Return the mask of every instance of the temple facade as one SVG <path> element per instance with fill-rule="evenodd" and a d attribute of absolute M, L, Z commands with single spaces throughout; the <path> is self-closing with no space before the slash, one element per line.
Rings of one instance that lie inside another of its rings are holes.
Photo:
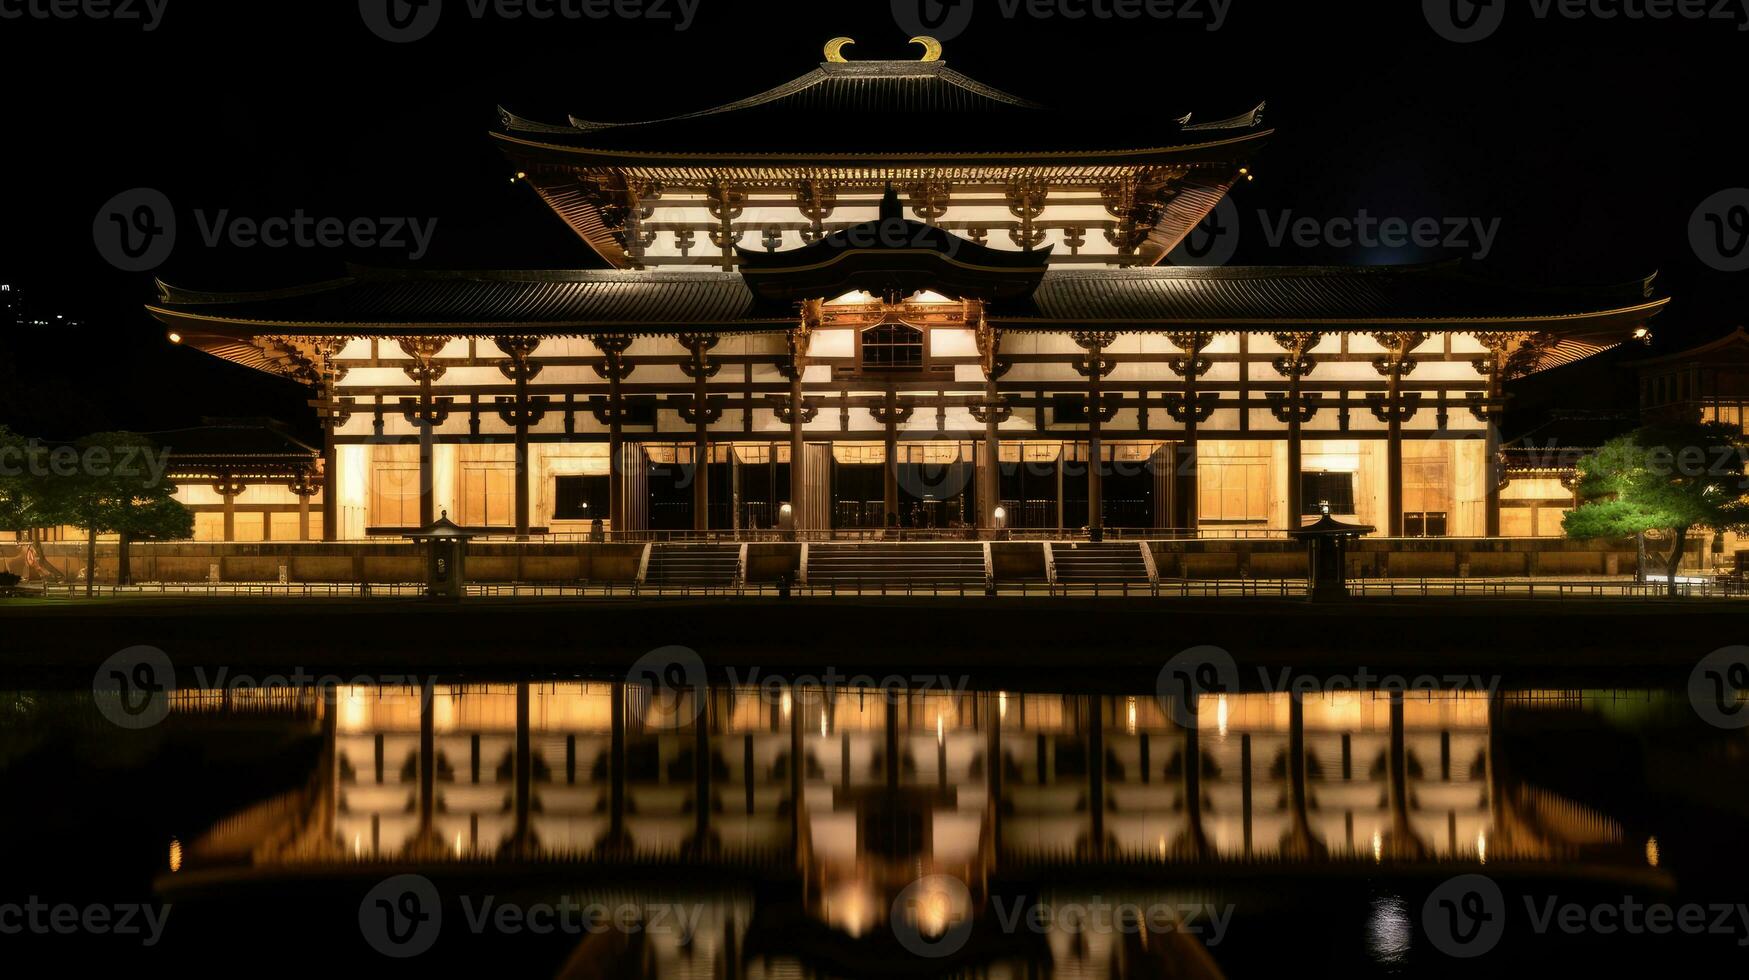
<path fill-rule="evenodd" d="M 352 271 L 342 279 L 268 293 L 212 294 L 164 285 L 151 310 L 179 343 L 311 385 L 325 434 L 317 472 L 264 507 L 310 505 L 298 533 L 337 541 L 401 534 L 445 514 L 471 530 L 508 536 L 728 534 L 783 527 L 807 534 L 1028 532 L 1276 536 L 1325 511 L 1393 536 L 1480 537 L 1549 534 L 1547 521 L 1501 521 L 1507 475 L 1496 431 L 1506 380 L 1621 344 L 1665 306 L 1650 278 L 1601 289 L 1528 288 L 1493 281 L 1457 264 L 1375 268 L 1182 266 L 1169 258 L 1249 170 L 1271 134 L 1262 106 L 1231 119 L 1118 117 L 1038 106 L 952 71 L 929 44 L 923 61 L 851 62 L 832 44 L 825 62 L 789 84 L 711 109 L 646 122 L 536 121 L 506 110 L 494 135 L 517 176 L 602 257 L 602 271 Z"/>

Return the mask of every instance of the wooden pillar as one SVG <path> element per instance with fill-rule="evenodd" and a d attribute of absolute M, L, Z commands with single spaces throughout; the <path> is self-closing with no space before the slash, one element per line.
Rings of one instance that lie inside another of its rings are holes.
<path fill-rule="evenodd" d="M 1181 440 L 1174 455 L 1173 499 L 1176 510 L 1174 523 L 1182 529 L 1195 531 L 1199 522 L 1199 479 L 1198 422 L 1196 404 L 1196 380 L 1192 378 L 1186 381 L 1187 415 Z"/>
<path fill-rule="evenodd" d="M 515 534 L 519 540 L 526 539 L 530 532 L 530 486 L 529 448 L 530 402 L 528 392 L 528 382 L 531 376 L 531 371 L 525 360 L 517 369 L 515 401 L 517 414 L 514 431 L 514 512 Z"/>
<path fill-rule="evenodd" d="M 986 763 L 985 767 L 988 799 L 988 811 L 991 815 L 992 839 L 991 853 L 999 855 L 1001 851 L 1000 833 L 1001 829 L 1003 768 L 1001 718 L 998 699 L 1000 695 L 984 695 L 984 720 L 986 728 Z"/>
<path fill-rule="evenodd" d="M 790 438 L 789 501 L 791 505 L 794 526 L 797 530 L 811 526 L 813 515 L 805 515 L 804 470 L 805 466 L 804 415 L 804 404 L 801 373 L 799 369 L 791 377 L 790 406 Z"/>
<path fill-rule="evenodd" d="M 1400 400 L 1400 372 L 1393 367 L 1389 376 L 1386 402 L 1388 415 L 1387 426 L 1387 487 L 1388 533 L 1390 537 L 1401 537 L 1404 531 L 1402 418 L 1399 410 Z"/>
<path fill-rule="evenodd" d="M 1100 385 L 1096 376 L 1089 384 L 1088 449 L 1087 461 L 1088 473 L 1088 527 L 1090 537 L 1097 541 L 1103 534 L 1103 503 L 1102 436 L 1103 412 L 1100 400 Z M 1096 348 L 1092 356 L 1095 361 L 1099 358 L 1099 352 Z"/>
<path fill-rule="evenodd" d="M 433 414 L 435 407 L 430 383 L 428 381 L 421 384 L 418 426 L 419 451 L 420 511 L 420 527 L 430 527 L 435 520 L 434 437 Z"/>
<path fill-rule="evenodd" d="M 1194 531 L 1199 525 L 1198 444 L 1200 423 L 1204 415 L 1198 389 L 1199 378 L 1211 365 L 1202 353 L 1213 337 L 1208 333 L 1172 333 L 1168 338 L 1183 351 L 1181 357 L 1169 360 L 1169 367 L 1184 379 L 1184 391 L 1180 400 L 1167 399 L 1169 414 L 1182 425 L 1182 433 L 1174 457 L 1173 504 L 1175 512 L 1173 523 L 1182 529 Z"/>
<path fill-rule="evenodd" d="M 1391 817 L 1391 841 L 1395 853 L 1418 853 L 1420 849 L 1408 818 L 1408 780 L 1405 722 L 1405 709 L 1403 691 L 1393 691 L 1390 696 L 1390 737 L 1388 755 L 1389 777 L 1388 799 Z"/>
<path fill-rule="evenodd" d="M 609 795 L 610 822 L 608 840 L 616 846 L 625 842 L 627 731 L 626 705 L 627 686 L 624 682 L 614 682 L 612 686 L 610 714 Z"/>
<path fill-rule="evenodd" d="M 899 726 L 899 699 L 904 696 L 896 692 L 885 693 L 885 760 L 884 767 L 886 788 L 890 800 L 898 794 L 900 770 Z"/>
<path fill-rule="evenodd" d="M 984 415 L 985 432 L 982 449 L 981 468 L 978 479 L 983 491 L 978 523 L 983 527 L 994 530 L 996 526 L 995 513 L 1001 504 L 1000 467 L 1000 448 L 999 429 L 1001 417 L 997 403 L 1000 397 L 996 380 L 990 377 L 986 384 Z"/>
<path fill-rule="evenodd" d="M 780 366 L 786 370 L 791 382 L 789 405 L 791 434 L 790 497 L 794 527 L 798 530 L 817 527 L 830 528 L 830 513 L 816 515 L 809 512 L 805 487 L 805 447 L 803 426 L 807 418 L 806 405 L 803 395 L 803 382 L 812 332 L 822 321 L 822 300 L 805 300 L 802 304 L 802 315 L 787 337 L 789 360 Z"/>
<path fill-rule="evenodd" d="M 623 404 L 620 381 L 616 366 L 614 377 L 610 379 L 609 403 L 609 509 L 610 529 L 616 534 L 626 529 L 626 521 L 623 422 Z"/>
<path fill-rule="evenodd" d="M 420 711 L 420 742 L 418 824 L 417 840 L 422 844 L 430 840 L 434 834 L 433 823 L 435 808 L 436 757 L 435 746 L 435 689 L 428 681 L 418 688 L 421 700 Z"/>
<path fill-rule="evenodd" d="M 1285 497 L 1287 508 L 1287 526 L 1290 530 L 1301 526 L 1306 505 L 1311 502 L 1303 500 L 1303 424 L 1314 416 L 1315 408 L 1306 405 L 1302 381 L 1316 366 L 1308 353 L 1321 342 L 1321 334 L 1277 333 L 1274 340 L 1288 353 L 1276 361 L 1277 370 L 1289 380 L 1289 391 L 1283 407 L 1277 414 L 1278 420 L 1287 424 L 1287 484 Z"/>
<path fill-rule="evenodd" d="M 988 323 L 982 301 L 966 300 L 965 305 L 965 322 L 973 328 L 986 385 L 983 405 L 973 409 L 972 415 L 984 424 L 985 428 L 978 482 L 982 489 L 978 522 L 983 528 L 995 529 L 995 512 L 1001 505 L 1000 424 L 1011 417 L 1012 410 L 1002 403 L 998 382 L 1010 365 L 1000 357 L 1001 332 Z M 1009 515 L 1011 522 L 1019 515 Z"/>
<path fill-rule="evenodd" d="M 1478 335 L 1478 339 L 1489 349 L 1488 359 L 1479 365 L 1486 370 L 1488 387 L 1485 406 L 1479 412 L 1486 426 L 1484 470 L 1481 477 L 1484 482 L 1484 534 L 1488 537 L 1499 537 L 1501 533 L 1501 494 L 1504 475 L 1501 471 L 1499 423 L 1504 411 L 1504 385 L 1512 349 L 1525 339 L 1511 334 L 1489 333 Z M 1537 526 L 1537 515 L 1532 511 L 1532 534 Z"/>
<path fill-rule="evenodd" d="M 497 337 L 495 343 L 509 358 L 500 364 L 500 371 L 515 384 L 514 403 L 506 410 L 500 409 L 501 418 L 514 428 L 514 520 L 516 537 L 523 541 L 529 536 L 531 524 L 529 446 L 529 428 L 544 414 L 535 409 L 529 393 L 529 382 L 540 373 L 540 365 L 531 363 L 530 357 L 541 341 L 538 337 Z"/>
<path fill-rule="evenodd" d="M 692 696 L 698 699 L 697 712 L 694 722 L 695 816 L 695 847 L 701 854 L 710 847 L 712 800 L 711 696 L 707 686 L 701 685 L 692 690 Z"/>
<path fill-rule="evenodd" d="M 694 530 L 707 531 L 711 529 L 710 512 L 710 493 L 709 489 L 711 460 L 711 452 L 706 433 L 707 424 L 701 421 L 696 424 L 694 451 L 693 496 Z"/>
<path fill-rule="evenodd" d="M 420 386 L 416 416 L 412 420 L 417 427 L 419 442 L 420 518 L 422 528 L 435 522 L 434 451 L 435 427 L 443 422 L 444 416 L 439 412 L 433 385 L 447 370 L 435 361 L 448 340 L 441 337 L 411 337 L 400 340 L 401 349 L 413 362 L 404 372 Z"/>
<path fill-rule="evenodd" d="M 1253 849 L 1253 761 L 1251 736 L 1248 732 L 1241 736 L 1241 805 L 1243 829 L 1243 846 L 1245 854 L 1250 855 Z"/>
<path fill-rule="evenodd" d="M 680 337 L 680 342 L 689 349 L 692 359 L 686 370 L 693 376 L 695 384 L 693 403 L 690 410 L 695 427 L 693 489 L 694 530 L 706 531 L 711 528 L 709 510 L 710 493 L 709 489 L 710 467 L 709 425 L 714 419 L 709 406 L 708 381 L 718 369 L 710 363 L 707 353 L 719 342 L 716 336 L 687 334 Z"/>
<path fill-rule="evenodd" d="M 319 400 L 314 403 L 323 432 L 322 473 L 322 491 L 323 541 L 335 541 L 339 539 L 338 467 L 337 462 L 336 429 L 344 423 L 337 397 L 337 382 L 341 372 L 333 363 L 346 344 L 345 338 L 324 338 L 316 342 L 315 349 L 319 357 Z M 305 539 L 310 539 L 306 526 L 302 531 Z"/>
<path fill-rule="evenodd" d="M 1056 470 L 1056 528 L 1060 535 L 1065 529 L 1066 520 L 1065 511 L 1065 473 L 1072 445 L 1071 443 L 1063 443 L 1060 449 Z"/>
<path fill-rule="evenodd" d="M 1077 368 L 1087 379 L 1088 459 L 1088 528 L 1090 538 L 1098 542 L 1103 536 L 1103 484 L 1101 468 L 1102 446 L 1101 434 L 1105 413 L 1101 390 L 1101 380 L 1110 370 L 1103 356 L 1103 350 L 1116 340 L 1115 332 L 1080 332 L 1072 333 L 1072 339 L 1088 353 Z"/>
<path fill-rule="evenodd" d="M 223 540 L 227 542 L 236 541 L 235 532 L 236 497 L 245 489 L 242 482 L 227 475 L 223 477 L 215 488 L 222 498 L 222 510 Z"/>
<path fill-rule="evenodd" d="M 885 401 L 885 411 L 880 415 L 884 428 L 885 451 L 884 458 L 883 501 L 883 522 L 885 526 L 892 526 L 896 523 L 902 523 L 899 519 L 898 451 L 897 428 L 899 414 L 895 389 L 889 384 Z"/>
<path fill-rule="evenodd" d="M 1200 722 L 1194 710 L 1191 714 L 1191 723 L 1184 728 L 1185 735 L 1182 778 L 1187 822 L 1187 836 L 1186 845 L 1189 853 L 1200 856 L 1206 851 L 1206 842 L 1202 813 Z"/>
<path fill-rule="evenodd" d="M 790 692 L 789 743 L 789 790 L 793 854 L 801 861 L 802 815 L 802 800 L 804 757 L 802 734 L 802 723 L 804 708 L 800 690 L 791 685 Z"/>
<path fill-rule="evenodd" d="M 621 384 L 631 372 L 625 361 L 625 353 L 631 345 L 631 337 L 623 335 L 609 335 L 592 338 L 595 346 L 605 354 L 604 363 L 596 370 L 610 382 L 606 412 L 609 431 L 609 518 L 614 534 L 627 530 L 626 477 L 624 470 L 624 440 L 623 425 L 625 414 Z"/>
<path fill-rule="evenodd" d="M 1090 815 L 1090 853 L 1095 856 L 1103 855 L 1105 848 L 1105 735 L 1103 719 L 1103 696 L 1089 694 L 1084 701 L 1088 730 L 1087 748 L 1088 800 Z"/>
<path fill-rule="evenodd" d="M 515 776 L 514 799 L 514 823 L 512 841 L 512 849 L 520 853 L 533 845 L 531 829 L 532 787 L 531 692 L 529 683 L 524 681 L 516 683 L 516 724 L 514 770 Z"/>
<path fill-rule="evenodd" d="M 1413 409 L 1407 404 L 1402 391 L 1402 378 L 1414 369 L 1416 363 L 1408 356 L 1425 338 L 1425 334 L 1406 332 L 1387 332 L 1375 334 L 1375 339 L 1386 350 L 1385 356 L 1375 362 L 1375 369 L 1386 377 L 1387 388 L 1382 411 L 1387 428 L 1387 523 L 1389 536 L 1400 537 L 1404 531 L 1403 508 L 1403 462 L 1402 429 L 1404 420 L 1413 415 Z"/>

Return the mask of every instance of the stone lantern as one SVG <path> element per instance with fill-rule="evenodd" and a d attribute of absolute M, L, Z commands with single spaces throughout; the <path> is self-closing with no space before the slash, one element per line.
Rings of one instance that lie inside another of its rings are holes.
<path fill-rule="evenodd" d="M 1291 538 L 1305 542 L 1308 549 L 1308 596 L 1314 602 L 1338 601 L 1349 597 L 1346 579 L 1346 555 L 1350 542 L 1375 531 L 1371 526 L 1349 524 L 1337 520 L 1330 515 L 1328 505 L 1323 505 L 1321 520 L 1288 533 Z"/>
<path fill-rule="evenodd" d="M 425 529 L 407 534 L 408 539 L 426 544 L 427 560 L 427 596 L 435 598 L 461 599 L 465 594 L 465 563 L 468 541 L 476 535 L 450 521 L 445 510 L 439 519 Z"/>

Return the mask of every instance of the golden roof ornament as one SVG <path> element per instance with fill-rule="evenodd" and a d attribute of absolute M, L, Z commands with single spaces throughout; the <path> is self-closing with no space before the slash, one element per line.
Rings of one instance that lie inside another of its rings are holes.
<path fill-rule="evenodd" d="M 827 63 L 848 63 L 849 59 L 844 56 L 843 50 L 855 44 L 855 39 L 844 36 L 831 38 L 824 46 L 824 58 Z M 940 62 L 943 52 L 942 43 L 936 38 L 928 36 L 917 36 L 909 39 L 909 43 L 921 46 L 925 50 L 918 62 Z"/>
<path fill-rule="evenodd" d="M 843 56 L 842 48 L 856 44 L 853 38 L 840 36 L 831 39 L 824 45 L 824 53 L 825 61 L 829 63 L 847 63 L 848 59 Z"/>

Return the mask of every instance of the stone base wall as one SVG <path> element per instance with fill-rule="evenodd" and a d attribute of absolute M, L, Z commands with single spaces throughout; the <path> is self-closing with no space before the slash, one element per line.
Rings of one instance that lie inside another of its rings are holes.
<path fill-rule="evenodd" d="M 423 550 L 409 543 L 137 543 L 130 548 L 131 573 L 135 582 L 318 583 L 416 583 L 425 581 Z M 1355 544 L 1349 554 L 1350 575 L 1361 578 L 1574 577 L 1632 574 L 1635 562 L 1632 542 L 1593 542 L 1552 539 L 1366 539 Z M 494 542 L 472 545 L 467 558 L 467 578 L 472 582 L 634 583 L 643 549 L 641 544 L 572 543 L 554 544 Z M 1307 564 L 1304 549 L 1290 541 L 1206 539 L 1150 542 L 1161 578 L 1304 578 Z M 1043 548 L 1037 542 L 995 542 L 991 552 L 1000 581 L 1041 581 L 1044 576 Z M 748 545 L 748 578 L 758 583 L 796 577 L 801 546 L 787 543 L 757 543 Z M 84 545 L 62 541 L 46 546 L 48 561 L 75 576 L 86 563 Z M 96 562 L 98 583 L 114 582 L 118 560 L 116 544 L 98 544 Z M 1687 559 L 1700 568 L 1700 545 Z"/>
<path fill-rule="evenodd" d="M 1572 577 L 1632 575 L 1636 555 L 1632 541 L 1573 541 L 1562 539 L 1370 539 L 1355 542 L 1348 554 L 1349 575 L 1356 578 L 1417 578 Z M 1290 541 L 1206 540 L 1150 542 L 1162 578 L 1217 578 L 1304 579 L 1308 562 L 1304 548 Z M 1686 557 L 1698 565 L 1701 550 L 1698 546 Z"/>

